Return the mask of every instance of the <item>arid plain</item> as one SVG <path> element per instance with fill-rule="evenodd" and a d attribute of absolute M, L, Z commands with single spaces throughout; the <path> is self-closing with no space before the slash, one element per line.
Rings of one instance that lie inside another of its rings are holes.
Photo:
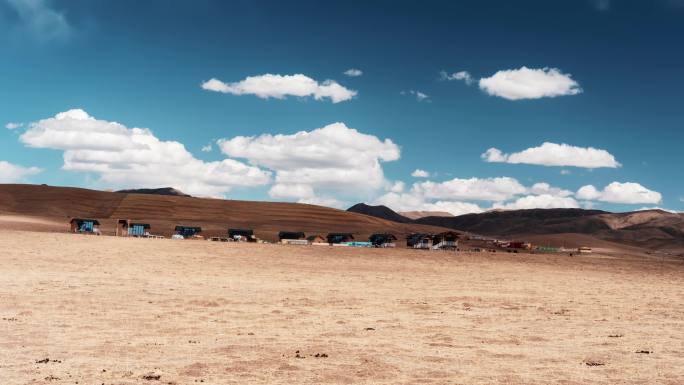
<path fill-rule="evenodd" d="M 575 257 L 495 253 L 464 253 L 245 244 L 122 238 L 14 231 L 0 231 L 0 380 L 2 384 L 148 384 L 308 383 L 615 384 L 684 384 L 684 264 L 676 261 L 606 255 Z"/>

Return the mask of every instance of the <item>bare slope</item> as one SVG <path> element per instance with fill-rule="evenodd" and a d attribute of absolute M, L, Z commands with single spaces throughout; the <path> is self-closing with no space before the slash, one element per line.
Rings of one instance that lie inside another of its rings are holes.
<path fill-rule="evenodd" d="M 22 232 L 0 232 L 0 358 L 0 384 L 13 385 L 111 384 L 115 385 L 304 384 L 521 384 L 549 385 L 610 384 L 684 384 L 684 307 L 681 302 L 684 284 L 683 263 L 595 255 L 581 256 L 492 253 L 427 253 L 404 249 L 361 249 L 143 240 Z"/>
<path fill-rule="evenodd" d="M 114 232 L 116 219 L 130 219 L 151 223 L 153 233 L 169 235 L 177 224 L 202 226 L 206 235 L 224 235 L 228 227 L 245 227 L 254 229 L 258 237 L 274 240 L 277 232 L 283 230 L 304 231 L 308 234 L 334 232 L 351 232 L 364 241 L 371 232 L 391 232 L 399 236 L 415 231 L 441 231 L 445 229 L 415 224 L 402 224 L 364 215 L 319 206 L 293 203 L 265 202 L 210 199 L 177 196 L 117 193 L 76 188 L 13 184 L 15 185 L 0 185 L 0 215 L 11 216 L 27 216 L 48 219 L 57 225 L 50 229 L 57 231 L 66 229 L 69 217 L 87 217 L 99 219 L 105 232 Z"/>
<path fill-rule="evenodd" d="M 441 211 L 408 211 L 404 212 L 399 212 L 399 214 L 410 219 L 415 220 L 420 218 L 433 216 L 440 217 L 454 217 L 454 215 L 450 213 Z"/>
<path fill-rule="evenodd" d="M 623 213 L 612 213 L 596 210 L 568 209 L 533 209 L 531 210 L 521 210 L 490 212 L 479 214 L 469 214 L 451 218 L 437 217 L 429 217 L 418 219 L 414 223 L 434 225 L 483 234 L 502 236 L 535 236 L 535 239 L 542 239 L 540 235 L 573 234 L 590 235 L 601 240 L 654 249 L 680 250 L 684 249 L 684 215 L 670 213 L 659 210 L 653 210 Z"/>
<path fill-rule="evenodd" d="M 598 245 L 605 241 L 652 249 L 678 253 L 684 252 L 684 214 L 678 214 L 657 210 L 651 210 L 623 213 L 613 213 L 597 210 L 571 209 L 542 209 L 490 211 L 485 213 L 456 216 L 428 216 L 415 219 L 398 214 L 384 206 L 370 206 L 358 204 L 348 210 L 358 212 L 358 207 L 362 207 L 365 213 L 393 221 L 396 215 L 413 223 L 442 227 L 485 235 L 522 238 L 542 244 L 556 245 L 571 244 Z M 557 242 L 564 239 L 573 240 L 565 242 Z"/>

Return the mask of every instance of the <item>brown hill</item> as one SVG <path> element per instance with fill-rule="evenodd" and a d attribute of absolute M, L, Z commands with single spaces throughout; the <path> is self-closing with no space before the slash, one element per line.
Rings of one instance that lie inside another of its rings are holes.
<path fill-rule="evenodd" d="M 334 232 L 351 232 L 360 240 L 365 240 L 372 232 L 391 232 L 401 238 L 412 231 L 437 232 L 445 229 L 427 225 L 397 223 L 361 214 L 307 204 L 209 199 L 167 195 L 106 192 L 78 188 L 9 184 L 0 186 L 0 216 L 5 216 L 2 225 L 7 228 L 65 231 L 68 227 L 68 220 L 72 217 L 84 217 L 100 219 L 104 233 L 113 233 L 117 219 L 128 219 L 150 223 L 154 234 L 169 235 L 178 224 L 202 226 L 205 236 L 225 235 L 228 227 L 253 228 L 258 237 L 273 241 L 281 230 L 304 231 L 307 235 Z M 29 221 L 25 218 L 34 218 L 35 222 Z"/>
<path fill-rule="evenodd" d="M 450 213 L 446 212 L 436 211 L 408 211 L 404 212 L 399 212 L 399 214 L 410 219 L 414 220 L 426 217 L 432 217 L 430 216 L 439 217 L 454 217 L 454 215 Z"/>
<path fill-rule="evenodd" d="M 450 218 L 440 217 L 428 217 L 415 220 L 414 223 L 446 227 L 481 234 L 506 237 L 526 237 L 532 239 L 544 239 L 543 235 L 572 234 L 590 235 L 596 239 L 652 249 L 680 251 L 684 248 L 684 215 L 670 213 L 659 210 L 653 210 L 623 213 L 613 213 L 597 210 L 567 209 L 532 209 L 491 212 L 464 215 Z M 556 239 L 559 237 L 545 237 L 549 239 Z"/>
<path fill-rule="evenodd" d="M 596 215 L 609 213 L 598 210 L 566 209 L 531 209 L 525 210 L 491 211 L 478 214 L 469 214 L 453 217 L 429 217 L 421 218 L 415 221 L 417 223 L 435 225 L 487 235 L 507 236 L 518 234 L 545 234 L 568 233 L 585 233 L 592 234 L 603 229 L 609 229 L 608 225 Z"/>

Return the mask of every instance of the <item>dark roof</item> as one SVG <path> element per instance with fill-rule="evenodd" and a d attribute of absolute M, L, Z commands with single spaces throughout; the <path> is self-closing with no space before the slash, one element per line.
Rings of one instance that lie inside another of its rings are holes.
<path fill-rule="evenodd" d="M 438 235 L 449 235 L 447 234 L 459 236 L 460 234 L 458 232 L 452 231 L 446 231 L 441 233 L 435 234 Z"/>
<path fill-rule="evenodd" d="M 253 230 L 251 229 L 230 229 L 229 228 L 228 233 L 230 237 L 239 236 L 244 236 L 248 237 L 253 236 Z"/>
<path fill-rule="evenodd" d="M 409 234 L 406 238 L 407 246 L 411 247 L 412 246 L 419 243 L 423 243 L 424 240 L 431 240 L 433 239 L 433 235 L 425 233 L 412 233 L 414 234 Z"/>
<path fill-rule="evenodd" d="M 411 234 L 410 234 L 405 238 L 410 239 L 420 239 L 429 238 L 429 239 L 433 238 L 433 236 L 432 234 L 424 233 L 413 233 Z"/>
<path fill-rule="evenodd" d="M 278 235 L 280 240 L 281 239 L 303 239 L 306 237 L 304 232 L 288 231 L 280 231 Z"/>
<path fill-rule="evenodd" d="M 77 222 L 75 223 L 80 224 L 82 224 L 81 223 L 90 221 L 91 222 L 95 225 L 100 225 L 99 221 L 95 219 L 81 218 L 72 218 L 70 222 L 71 223 Z"/>
<path fill-rule="evenodd" d="M 447 231 L 441 233 L 435 234 L 435 237 L 439 237 L 441 238 L 448 237 L 452 237 L 459 238 L 460 237 L 459 233 L 452 231 Z"/>
<path fill-rule="evenodd" d="M 175 231 L 192 230 L 196 232 L 200 232 L 202 231 L 201 227 L 197 226 L 189 226 L 177 225 L 179 226 L 175 226 Z"/>
<path fill-rule="evenodd" d="M 354 239 L 354 236 L 350 233 L 330 233 L 327 235 L 327 239 L 328 243 L 336 243 L 343 242 L 345 239 L 352 240 Z"/>
<path fill-rule="evenodd" d="M 374 234 L 369 237 L 369 242 L 376 246 L 380 246 L 384 244 L 391 243 L 397 240 L 397 239 L 394 235 L 390 234 L 382 233 L 377 233 L 379 234 Z"/>
<path fill-rule="evenodd" d="M 374 244 L 380 244 L 389 242 L 397 240 L 397 238 L 395 235 L 388 233 L 374 233 L 376 234 L 372 234 L 369 238 L 369 241 Z"/>

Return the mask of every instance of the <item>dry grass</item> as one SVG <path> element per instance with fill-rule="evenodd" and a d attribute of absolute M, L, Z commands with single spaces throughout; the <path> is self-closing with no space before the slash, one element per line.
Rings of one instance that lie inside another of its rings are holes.
<path fill-rule="evenodd" d="M 43 233 L 1 232 L 0 241 L 0 384 L 113 384 L 340 383 L 587 384 L 679 384 L 684 383 L 684 273 L 682 263 L 632 260 L 596 256 L 576 258 L 526 255 L 429 253 L 404 250 L 377 250 L 134 239 Z"/>

